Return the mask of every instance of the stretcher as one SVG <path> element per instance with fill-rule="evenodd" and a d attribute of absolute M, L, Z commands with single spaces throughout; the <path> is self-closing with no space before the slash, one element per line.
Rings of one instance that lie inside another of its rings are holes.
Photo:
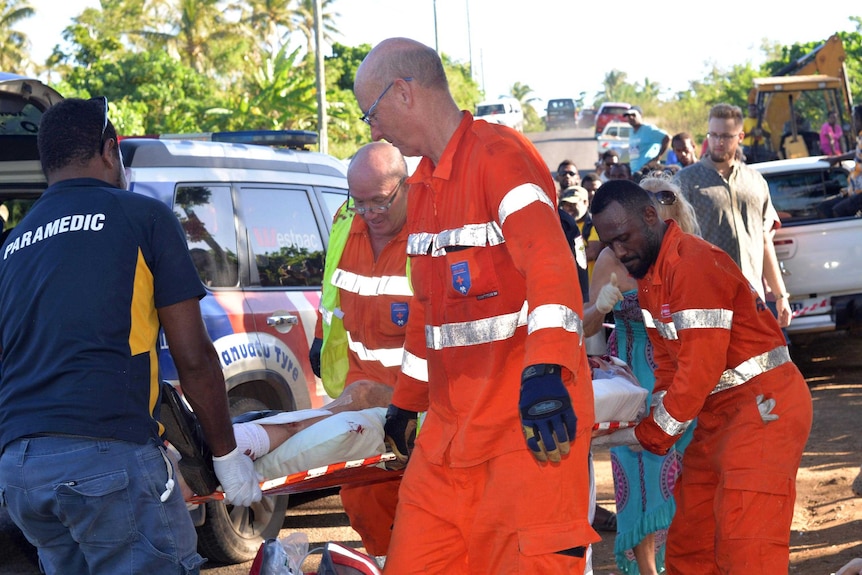
<path fill-rule="evenodd" d="M 340 462 L 260 482 L 260 487 L 264 496 L 269 496 L 304 493 L 343 485 L 358 486 L 399 479 L 403 474 L 403 469 L 391 470 L 382 467 L 385 463 L 397 460 L 394 453 L 387 452 L 362 459 Z M 593 435 L 608 433 L 636 425 L 636 421 L 596 422 L 593 427 Z M 186 503 L 197 504 L 225 499 L 222 491 L 216 491 L 208 495 L 195 495 L 188 499 Z"/>
<path fill-rule="evenodd" d="M 395 461 L 395 453 L 387 452 L 362 459 L 340 462 L 290 474 L 282 477 L 261 481 L 260 486 L 264 496 L 304 493 L 348 484 L 352 486 L 370 484 L 398 479 L 403 475 L 403 469 L 395 470 L 388 470 L 382 467 L 386 462 Z M 207 495 L 195 495 L 186 501 L 193 504 L 222 500 L 225 495 L 220 490 Z"/>
<path fill-rule="evenodd" d="M 259 484 L 264 496 L 294 494 L 346 485 L 355 486 L 394 480 L 401 477 L 403 470 L 388 470 L 385 463 L 395 461 L 395 455 L 387 451 L 384 439 L 385 408 L 371 408 L 364 410 L 334 414 L 302 430 L 268 454 L 255 461 L 255 469 L 264 477 L 270 478 Z M 593 379 L 596 422 L 591 433 L 594 438 L 636 425 L 645 410 L 646 390 L 640 387 L 628 367 L 616 358 L 602 357 L 590 357 Z M 224 494 L 218 490 L 205 495 L 195 495 L 188 499 L 187 503 L 201 503 L 224 499 Z M 319 414 L 311 409 L 304 415 L 297 412 L 281 414 L 293 421 Z M 280 421 L 276 415 L 270 422 L 275 423 Z M 256 420 L 263 424 L 267 420 Z"/>

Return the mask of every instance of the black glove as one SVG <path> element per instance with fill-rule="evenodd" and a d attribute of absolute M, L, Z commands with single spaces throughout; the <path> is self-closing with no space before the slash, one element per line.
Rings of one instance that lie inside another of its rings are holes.
<path fill-rule="evenodd" d="M 309 359 L 313 372 L 317 377 L 321 377 L 321 356 L 322 344 L 323 342 L 321 338 L 314 338 L 309 353 Z"/>
<path fill-rule="evenodd" d="M 522 374 L 519 407 L 523 430 L 529 448 L 538 461 L 543 462 L 550 461 L 559 463 L 562 455 L 569 454 L 570 442 L 574 440 L 576 434 L 577 418 L 574 412 L 569 394 L 562 381 L 560 366 L 551 364 L 541 364 L 527 367 Z"/>
<path fill-rule="evenodd" d="M 400 469 L 406 465 L 413 448 L 417 429 L 417 412 L 402 409 L 391 403 L 387 410 L 386 419 L 384 427 L 385 442 L 396 456 L 396 461 L 386 463 L 387 469 Z"/>

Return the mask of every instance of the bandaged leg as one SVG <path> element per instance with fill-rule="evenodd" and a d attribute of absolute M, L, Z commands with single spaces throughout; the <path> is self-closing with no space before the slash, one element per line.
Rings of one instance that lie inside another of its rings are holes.
<path fill-rule="evenodd" d="M 340 396 L 325 406 L 324 410 L 307 410 L 309 417 L 295 418 L 301 416 L 302 412 L 290 412 L 293 420 L 288 422 L 279 421 L 281 414 L 253 421 L 234 424 L 234 432 L 237 444 L 241 452 L 246 453 L 253 461 L 267 454 L 304 429 L 331 415 L 348 411 L 358 411 L 378 407 L 388 407 L 392 396 L 392 388 L 384 384 L 368 380 L 357 380 L 347 386 Z"/>

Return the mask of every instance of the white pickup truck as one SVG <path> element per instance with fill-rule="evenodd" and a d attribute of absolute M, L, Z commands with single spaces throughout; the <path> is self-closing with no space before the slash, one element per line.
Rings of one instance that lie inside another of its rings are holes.
<path fill-rule="evenodd" d="M 795 339 L 802 335 L 827 331 L 859 329 L 862 325 L 862 218 L 860 213 L 836 215 L 831 208 L 847 190 L 849 172 L 853 166 L 852 160 L 832 167 L 822 156 L 751 164 L 768 180 L 772 201 L 782 220 L 782 226 L 774 238 L 774 244 L 794 314 L 788 333 Z"/>

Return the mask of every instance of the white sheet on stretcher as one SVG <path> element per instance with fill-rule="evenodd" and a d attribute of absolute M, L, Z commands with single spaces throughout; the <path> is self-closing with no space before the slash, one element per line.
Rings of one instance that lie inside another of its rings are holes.
<path fill-rule="evenodd" d="M 265 478 L 270 479 L 343 461 L 366 458 L 386 451 L 383 428 L 385 421 L 386 408 L 378 407 L 359 411 L 349 411 L 335 414 L 302 430 L 271 452 L 255 461 L 255 469 Z M 623 376 L 605 377 L 610 372 L 595 373 L 604 377 L 593 380 L 596 422 L 622 421 L 627 422 L 636 420 L 644 409 L 647 391 Z M 329 413 L 325 410 L 304 410 L 296 412 L 285 412 L 286 418 L 296 421 Z M 280 414 L 274 419 L 257 420 L 257 423 L 280 423 Z"/>
<path fill-rule="evenodd" d="M 268 454 L 255 460 L 255 469 L 267 479 L 275 478 L 310 469 L 344 461 L 365 458 L 385 452 L 383 427 L 385 422 L 386 408 L 378 407 L 357 411 L 348 411 L 335 414 L 320 421 L 297 433 Z"/>

